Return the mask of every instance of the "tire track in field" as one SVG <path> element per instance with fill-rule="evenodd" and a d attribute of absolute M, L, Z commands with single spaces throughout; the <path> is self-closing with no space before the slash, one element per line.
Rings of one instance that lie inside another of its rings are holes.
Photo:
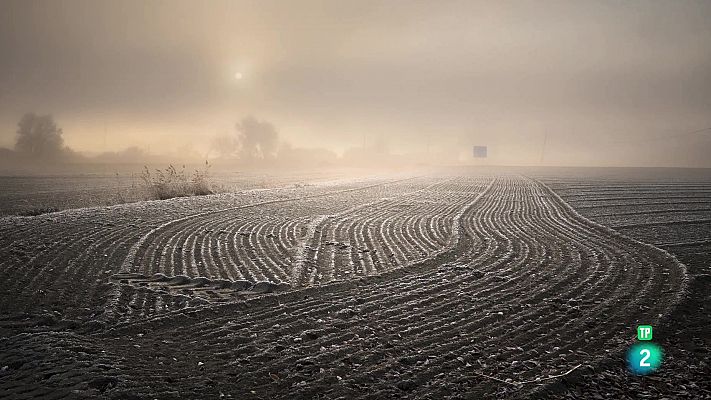
<path fill-rule="evenodd" d="M 516 176 L 501 176 L 474 199 L 461 207 L 452 221 L 453 244 L 434 257 L 384 275 L 332 284 L 258 299 L 246 303 L 203 308 L 121 327 L 100 337 L 110 341 L 117 355 L 137 344 L 176 360 L 168 371 L 183 392 L 197 386 L 193 372 L 198 361 L 202 363 L 199 375 L 215 382 L 214 393 L 225 392 L 241 398 L 334 398 L 343 396 L 351 398 L 454 398 L 464 396 L 522 396 L 530 390 L 483 378 L 479 373 L 499 379 L 532 380 L 565 371 L 578 364 L 592 365 L 605 356 L 603 350 L 617 351 L 631 340 L 634 325 L 639 321 L 653 323 L 672 308 L 686 284 L 685 267 L 664 251 L 636 241 L 582 217 L 542 183 Z M 177 387 L 143 379 L 157 369 L 145 356 L 134 356 L 124 368 L 136 393 L 159 396 Z M 140 339 L 125 341 L 120 338 L 139 332 L 144 334 Z M 201 353 L 195 346 L 195 338 L 200 338 Z"/>

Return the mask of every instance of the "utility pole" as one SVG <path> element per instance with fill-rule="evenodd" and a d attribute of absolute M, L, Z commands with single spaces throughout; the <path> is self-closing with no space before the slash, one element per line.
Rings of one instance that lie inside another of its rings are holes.
<path fill-rule="evenodd" d="M 539 164 L 541 164 L 542 165 L 544 158 L 547 141 L 547 135 L 548 137 L 547 131 L 544 136 L 543 146 L 542 147 Z"/>

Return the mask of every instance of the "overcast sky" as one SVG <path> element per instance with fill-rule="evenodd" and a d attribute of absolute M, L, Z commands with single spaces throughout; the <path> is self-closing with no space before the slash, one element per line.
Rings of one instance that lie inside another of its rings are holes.
<path fill-rule="evenodd" d="M 338 151 L 370 141 L 386 141 L 393 152 L 417 152 L 429 145 L 466 158 L 473 144 L 488 144 L 493 162 L 509 164 L 563 164 L 574 165 L 711 165 L 711 132 L 686 133 L 711 127 L 711 1 L 382 1 L 191 1 L 0 1 L 0 147 L 13 145 L 17 121 L 25 111 L 53 114 L 64 131 L 67 144 L 80 151 L 95 152 L 137 145 L 159 153 L 191 148 L 204 153 L 212 136 L 231 132 L 237 119 L 249 114 L 271 121 L 280 131 L 281 138 L 297 146 L 326 147 Z M 546 154 L 540 153 L 547 134 Z"/>

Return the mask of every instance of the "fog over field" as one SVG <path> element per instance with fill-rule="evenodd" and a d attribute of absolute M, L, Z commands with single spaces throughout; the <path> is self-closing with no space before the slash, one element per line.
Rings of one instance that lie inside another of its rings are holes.
<path fill-rule="evenodd" d="M 711 3 L 703 1 L 574 1 L 451 1 L 447 2 L 301 1 L 213 1 L 197 3 L 189 1 L 1 1 L 0 28 L 0 146 L 15 147 L 17 124 L 25 113 L 50 114 L 63 131 L 64 145 L 87 157 L 106 153 L 96 162 L 146 162 L 149 154 L 163 163 L 234 157 L 250 164 L 238 149 L 236 124 L 251 116 L 273 128 L 278 138 L 266 138 L 267 152 L 256 157 L 281 155 L 286 165 L 305 162 L 361 164 L 426 162 L 436 164 L 471 163 L 471 145 L 488 145 L 490 157 L 477 163 L 505 165 L 662 166 L 711 167 L 711 119 Z"/>
<path fill-rule="evenodd" d="M 181 0 L 0 0 L 0 399 L 430 400 L 491 399 L 711 399 L 711 5 L 711 1 L 459 0 L 267 0 L 263 1 Z"/>

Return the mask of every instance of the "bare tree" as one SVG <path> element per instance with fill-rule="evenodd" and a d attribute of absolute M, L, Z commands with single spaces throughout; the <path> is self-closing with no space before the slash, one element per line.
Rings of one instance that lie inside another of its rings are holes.
<path fill-rule="evenodd" d="M 32 158 L 37 158 L 48 159 L 57 158 L 63 155 L 64 149 L 62 134 L 62 130 L 57 126 L 51 115 L 40 116 L 33 113 L 27 113 L 22 118 L 18 124 L 17 137 L 15 148 L 16 151 Z"/>
<path fill-rule="evenodd" d="M 261 121 L 252 116 L 249 116 L 242 119 L 236 126 L 240 148 L 240 158 L 247 160 L 269 159 L 275 157 L 278 146 L 278 133 L 275 128 L 271 123 L 265 121 Z"/>

